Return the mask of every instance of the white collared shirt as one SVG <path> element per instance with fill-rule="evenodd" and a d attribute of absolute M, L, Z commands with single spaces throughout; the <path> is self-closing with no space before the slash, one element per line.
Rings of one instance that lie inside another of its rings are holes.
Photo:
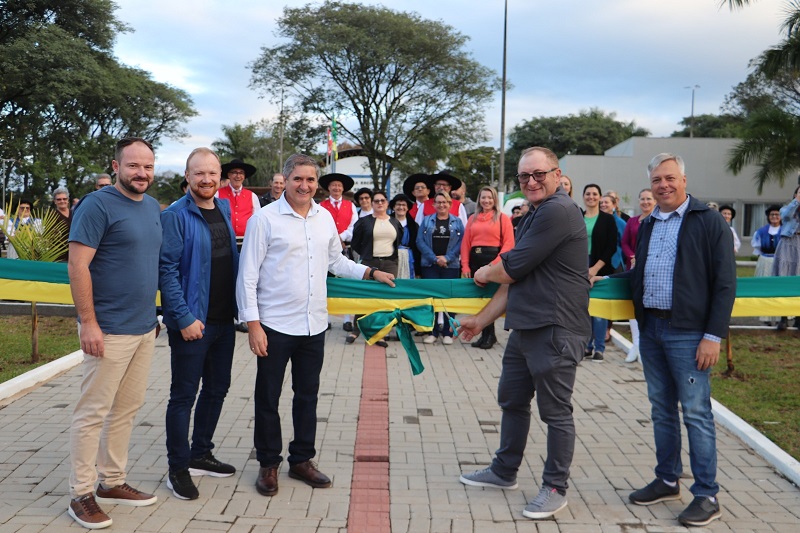
<path fill-rule="evenodd" d="M 326 330 L 328 324 L 326 279 L 328 271 L 345 278 L 362 279 L 368 267 L 357 264 L 344 256 L 334 220 L 328 211 L 313 202 L 306 219 L 296 213 L 283 196 L 278 200 L 266 206 L 253 215 L 248 222 L 241 254 L 236 289 L 236 294 L 240 320 L 247 322 L 257 320 L 268 327 L 285 334 L 298 336 L 318 334 Z"/>

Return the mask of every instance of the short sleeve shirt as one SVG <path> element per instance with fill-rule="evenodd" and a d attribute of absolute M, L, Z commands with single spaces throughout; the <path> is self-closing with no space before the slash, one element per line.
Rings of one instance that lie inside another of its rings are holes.
<path fill-rule="evenodd" d="M 95 249 L 96 253 L 89 267 L 92 281 L 93 302 L 98 323 L 105 334 L 140 335 L 153 330 L 157 324 L 155 299 L 158 286 L 158 273 L 159 255 L 162 238 L 159 203 L 153 198 L 145 195 L 142 201 L 134 201 L 122 194 L 114 187 L 105 187 L 86 196 L 74 213 L 69 238 L 70 242 L 77 242 Z"/>

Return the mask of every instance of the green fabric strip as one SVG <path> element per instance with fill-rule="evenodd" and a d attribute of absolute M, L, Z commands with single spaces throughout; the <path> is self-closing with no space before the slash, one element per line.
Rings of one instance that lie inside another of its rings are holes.
<path fill-rule="evenodd" d="M 358 325 L 365 337 L 371 343 L 378 339 L 372 339 L 390 324 L 394 323 L 401 343 L 407 354 L 413 375 L 419 375 L 424 369 L 418 350 L 409 326 L 421 326 L 429 330 L 433 327 L 434 315 L 433 305 L 424 305 L 401 309 L 394 309 L 393 311 L 377 312 L 361 317 L 358 321 Z"/>
<path fill-rule="evenodd" d="M 39 281 L 51 283 L 60 283 L 69 284 L 69 281 L 66 263 L 56 263 L 2 258 L 0 261 L 0 278 L 24 281 Z"/>

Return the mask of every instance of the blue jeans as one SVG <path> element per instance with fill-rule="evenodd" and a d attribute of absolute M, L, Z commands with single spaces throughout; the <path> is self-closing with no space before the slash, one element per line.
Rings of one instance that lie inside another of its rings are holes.
<path fill-rule="evenodd" d="M 460 276 L 460 269 L 456 268 L 444 268 L 434 265 L 433 266 L 421 267 L 421 274 L 423 279 L 458 279 Z M 436 337 L 453 337 L 453 331 L 446 316 L 440 312 L 435 315 L 433 328 L 430 334 Z M 455 318 L 455 313 L 449 313 L 451 318 Z M 441 315 L 442 323 L 438 323 Z"/>
<path fill-rule="evenodd" d="M 716 436 L 711 404 L 710 368 L 703 371 L 697 369 L 696 350 L 704 332 L 673 328 L 668 320 L 647 315 L 640 325 L 640 350 L 650 403 L 657 458 L 656 476 L 667 481 L 677 481 L 682 473 L 681 450 L 681 431 L 678 405 L 680 401 L 688 437 L 690 465 L 695 481 L 690 489 L 694 496 L 715 496 L 719 489 L 716 479 L 717 461 Z"/>
<path fill-rule="evenodd" d="M 190 459 L 203 457 L 215 447 L 212 440 L 231 381 L 231 370 L 235 340 L 234 323 L 226 324 L 206 324 L 203 337 L 193 341 L 184 341 L 180 331 L 168 328 L 168 336 L 171 349 L 171 364 L 172 378 L 166 416 L 166 441 L 169 467 L 172 472 L 188 468 Z M 191 412 L 196 400 L 191 449 L 188 440 Z M 201 379 L 202 387 L 198 396 Z"/>
<path fill-rule="evenodd" d="M 607 332 L 608 320 L 603 318 L 591 317 L 592 327 L 592 337 L 587 346 L 587 350 L 593 350 L 596 352 L 604 353 L 605 349 L 605 340 Z"/>
<path fill-rule="evenodd" d="M 571 400 L 576 374 L 576 367 L 583 357 L 582 348 L 585 344 L 586 339 L 559 326 L 548 326 L 534 330 L 514 330 L 509 337 L 502 361 L 502 371 L 498 386 L 498 403 L 502 410 L 500 445 L 491 466 L 492 471 L 500 477 L 509 481 L 515 479 L 528 441 L 531 415 L 531 401 L 535 395 L 540 418 L 547 426 L 547 452 L 542 475 L 542 483 L 563 491 L 568 488 L 569 471 L 574 452 L 575 430 Z"/>
<path fill-rule="evenodd" d="M 324 358 L 324 346 L 325 332 L 310 336 L 294 336 L 278 332 L 261 324 L 267 336 L 269 356 L 257 358 L 257 371 L 254 402 L 255 406 L 255 420 L 254 443 L 260 466 L 265 467 L 281 463 L 282 459 L 281 453 L 283 448 L 280 415 L 278 409 L 287 363 L 291 361 L 293 399 L 292 414 L 294 436 L 288 447 L 288 463 L 293 464 L 301 463 L 316 457 L 315 442 L 317 423 L 317 407 L 320 376 Z"/>

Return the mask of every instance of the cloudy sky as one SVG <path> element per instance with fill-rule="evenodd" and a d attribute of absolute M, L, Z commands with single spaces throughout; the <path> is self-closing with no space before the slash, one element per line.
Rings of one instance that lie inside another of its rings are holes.
<path fill-rule="evenodd" d="M 539 116 L 574 114 L 594 106 L 650 130 L 654 136 L 668 136 L 691 111 L 691 91 L 685 86 L 700 85 L 695 94 L 695 114 L 717 113 L 727 93 L 748 74 L 748 61 L 779 41 L 784 0 L 761 0 L 739 12 L 720 7 L 717 0 L 509 0 L 508 57 L 508 78 L 515 88 L 507 94 L 507 131 L 523 120 Z M 167 140 L 158 151 L 158 172 L 168 169 L 182 171 L 186 155 L 195 147 L 209 145 L 221 136 L 221 126 L 275 117 L 278 109 L 249 88 L 250 71 L 246 66 L 258 56 L 261 47 L 277 45 L 276 24 L 285 4 L 296 8 L 309 2 L 264 0 L 196 0 L 189 5 L 185 0 L 118 0 L 117 16 L 135 31 L 119 36 L 114 52 L 123 63 L 148 70 L 156 80 L 185 89 L 192 97 L 199 115 L 186 124 L 190 137 L 177 142 Z M 477 61 L 501 73 L 504 0 L 386 0 L 382 2 L 360 1 L 364 4 L 381 4 L 396 10 L 416 12 L 425 18 L 440 20 L 470 38 L 467 47 Z M 493 138 L 489 143 L 499 147 L 500 131 L 500 94 L 486 110 L 486 123 Z"/>

